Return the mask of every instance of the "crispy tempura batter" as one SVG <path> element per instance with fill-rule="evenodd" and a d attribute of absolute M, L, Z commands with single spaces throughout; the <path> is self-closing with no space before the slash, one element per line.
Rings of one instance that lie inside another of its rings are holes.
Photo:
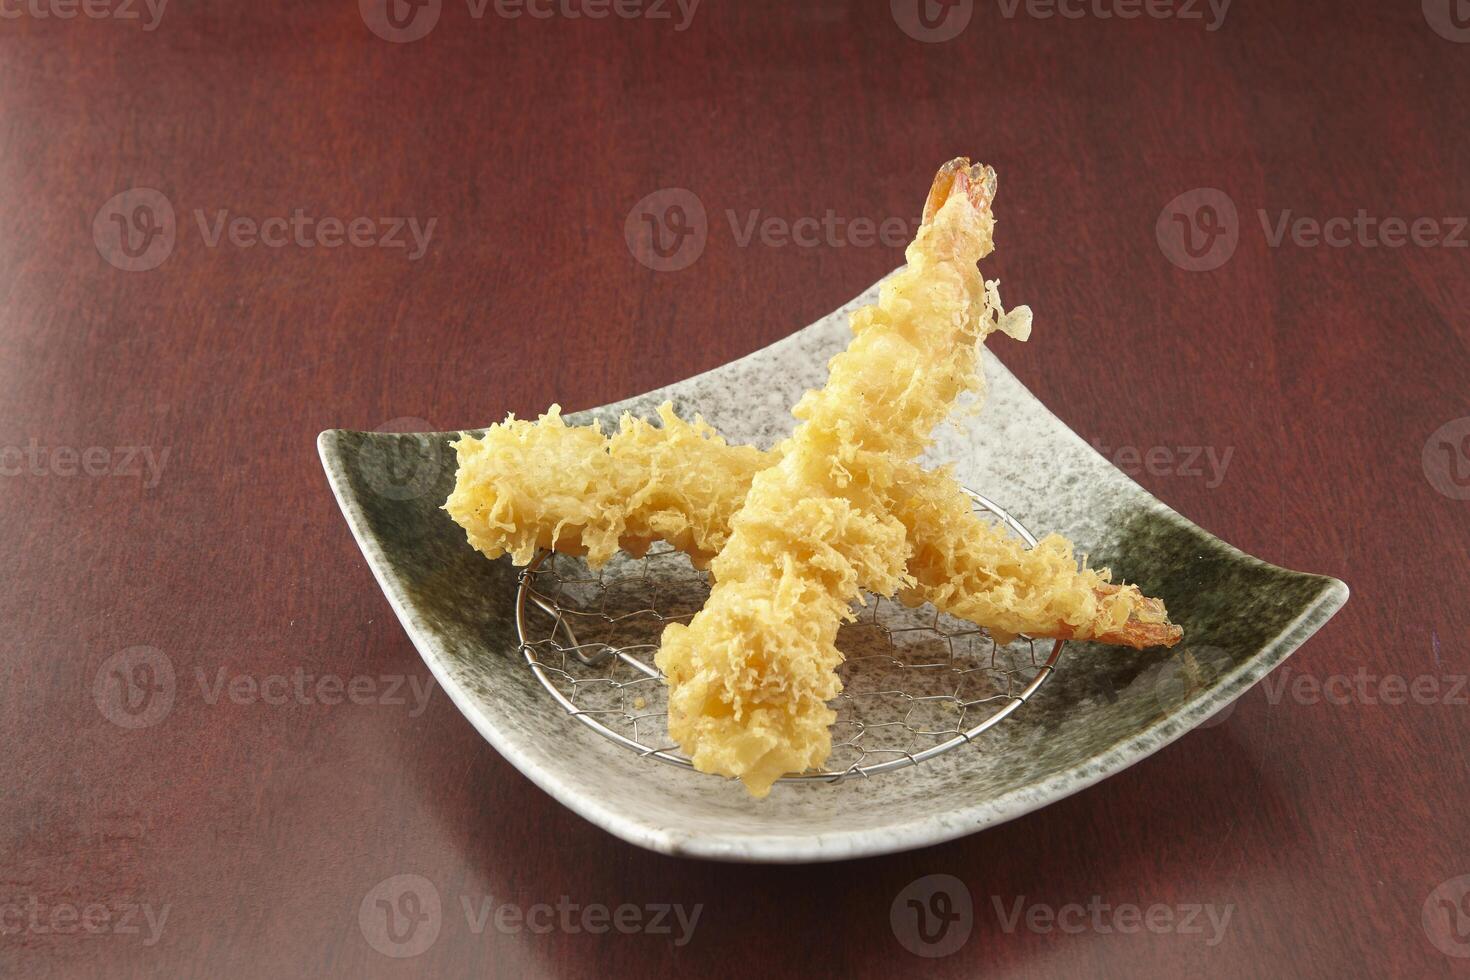
<path fill-rule="evenodd" d="M 793 412 L 801 421 L 791 438 L 770 453 L 727 444 L 703 422 L 685 423 L 663 406 L 661 429 L 627 418 L 610 439 L 595 427 L 567 428 L 555 408 L 537 423 L 510 421 L 458 446 L 461 473 L 446 508 L 466 529 L 472 544 L 493 558 L 507 551 L 522 565 L 541 547 L 583 554 L 599 565 L 621 547 L 639 555 L 655 539 L 666 540 L 710 566 L 714 583 L 708 603 L 687 625 L 668 626 L 657 659 L 670 687 L 670 732 L 700 770 L 740 777 L 752 795 L 765 796 L 775 779 L 825 762 L 834 714 L 825 703 L 838 692 L 836 633 L 860 587 L 923 602 L 991 628 L 992 632 L 1086 638 L 1138 646 L 1178 642 L 1180 630 L 1168 622 L 1161 603 L 1076 564 L 1070 544 L 1053 535 L 1029 551 L 978 518 L 948 471 L 926 472 L 914 463 L 958 393 L 982 387 L 976 371 L 979 346 L 997 328 L 1025 340 L 1030 311 L 1004 314 L 994 285 L 981 279 L 975 264 L 992 250 L 994 171 L 956 159 L 938 173 L 905 268 L 882 286 L 878 303 L 853 314 L 854 341 L 830 363 L 827 387 L 806 394 Z"/>
<path fill-rule="evenodd" d="M 975 263 L 992 250 L 994 171 L 957 159 L 937 175 L 918 235 L 906 252 L 907 266 L 881 287 L 879 302 L 852 315 L 853 342 L 830 362 L 827 386 L 805 394 L 793 412 L 802 421 L 784 445 L 780 462 L 757 473 L 724 548 L 712 562 L 714 585 L 705 607 L 688 623 L 667 626 L 656 660 L 670 687 L 670 733 L 700 770 L 739 777 L 753 795 L 764 796 L 779 776 L 819 765 L 828 757 L 834 712 L 825 703 L 838 692 L 836 632 L 862 582 L 884 594 L 915 583 L 907 574 L 907 531 L 894 515 L 896 467 L 918 456 L 960 392 L 981 387 L 975 369 L 980 343 L 1004 322 L 997 296 L 978 273 Z"/>
<path fill-rule="evenodd" d="M 1078 568 L 1071 542 L 1057 534 L 1049 534 L 1030 549 L 983 520 L 946 470 L 927 471 L 915 466 L 902 488 L 911 494 L 899 502 L 894 511 L 908 529 L 912 552 L 907 566 L 917 585 L 903 592 L 904 601 L 914 605 L 927 601 L 948 614 L 987 627 L 999 641 L 1013 634 L 1092 641 L 1133 647 L 1172 646 L 1182 638 L 1183 630 L 1170 622 L 1162 600 L 1142 595 L 1137 586 L 1111 584 L 1109 569 Z"/>
<path fill-rule="evenodd" d="M 746 497 L 754 474 L 778 461 L 780 455 L 728 444 L 703 421 L 684 422 L 667 402 L 659 407 L 660 428 L 625 414 L 617 434 L 603 435 L 597 427 L 567 427 L 555 406 L 536 422 L 512 420 L 491 427 L 482 439 L 465 439 L 457 444 L 460 466 L 456 486 L 445 508 L 467 531 L 472 544 L 492 559 L 508 553 L 523 566 L 543 547 L 586 557 L 591 567 L 601 567 L 618 548 L 641 556 L 655 537 L 677 546 L 703 568 L 725 546 L 731 519 Z M 906 462 L 895 467 L 894 514 L 906 529 L 909 573 L 917 584 L 901 593 L 909 603 L 931 602 L 943 611 L 989 628 L 993 633 L 1081 639 L 1139 647 L 1175 644 L 1182 632 L 1168 621 L 1161 602 L 1143 596 L 1136 587 L 1110 585 L 1108 570 L 1079 569 L 1070 542 L 1051 534 L 1031 550 L 976 514 L 949 474 Z"/>
<path fill-rule="evenodd" d="M 690 555 L 703 568 L 725 544 L 731 518 L 743 501 L 754 474 L 774 460 L 749 446 L 730 446 L 702 421 L 684 422 L 666 404 L 659 409 L 661 429 L 625 414 L 616 435 L 605 436 L 597 426 L 567 427 L 555 405 L 535 423 L 511 419 L 490 428 L 482 439 L 465 438 L 456 444 L 459 466 L 456 485 L 444 508 L 467 532 L 470 543 L 492 559 L 508 552 L 517 565 L 527 565 L 540 548 L 584 556 L 593 567 L 600 567 L 620 548 L 640 557 L 654 540 L 664 540 Z"/>

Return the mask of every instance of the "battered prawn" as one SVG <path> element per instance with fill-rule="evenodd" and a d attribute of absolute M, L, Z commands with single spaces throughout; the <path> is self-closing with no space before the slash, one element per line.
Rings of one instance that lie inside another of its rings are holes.
<path fill-rule="evenodd" d="M 687 554 L 702 569 L 722 550 L 755 474 L 779 461 L 779 452 L 729 444 L 703 420 L 684 421 L 667 402 L 658 407 L 659 426 L 625 414 L 615 433 L 604 434 L 598 426 L 567 427 L 555 405 L 537 421 L 511 419 L 457 445 L 459 468 L 456 486 L 445 507 L 476 548 L 493 559 L 509 553 L 516 564 L 527 565 L 541 548 L 581 556 L 597 569 L 619 549 L 641 557 L 654 540 L 663 540 Z M 1136 586 L 1111 584 L 1108 570 L 1079 567 L 1071 543 L 1057 534 L 1046 536 L 1033 550 L 975 513 L 968 497 L 948 474 L 905 462 L 895 468 L 894 514 L 905 527 L 909 555 L 906 568 L 916 583 L 900 593 L 909 604 L 932 603 L 942 611 L 986 627 L 994 634 L 1087 640 L 1139 648 L 1177 643 L 1183 630 L 1169 622 L 1162 601 L 1144 596 Z"/>
<path fill-rule="evenodd" d="M 1169 622 L 1161 602 L 1076 563 L 1070 543 L 1053 534 L 1029 551 L 973 515 L 968 498 L 946 471 L 926 472 L 914 462 L 958 393 L 983 387 L 977 369 L 978 347 L 996 329 L 1025 340 L 1030 311 L 1003 312 L 995 284 L 984 282 L 975 264 L 993 249 L 995 173 L 958 159 L 941 169 L 932 186 L 918 235 L 906 252 L 907 266 L 881 287 L 878 304 L 855 312 L 850 348 L 830 362 L 827 386 L 806 394 L 793 411 L 800 422 L 791 438 L 770 453 L 728 444 L 699 420 L 686 424 L 664 405 L 661 429 L 627 418 L 610 438 L 594 427 L 567 428 L 555 409 L 536 423 L 510 421 L 458 446 L 461 473 L 446 509 L 465 527 L 471 543 L 492 557 L 507 552 L 524 564 L 543 546 L 583 554 L 597 565 L 621 547 L 638 554 L 661 538 L 710 566 L 714 584 L 709 601 L 689 624 L 668 627 L 656 659 L 670 686 L 670 732 L 700 770 L 739 777 L 753 795 L 764 796 L 779 776 L 822 764 L 829 753 L 833 714 L 826 703 L 838 692 L 836 630 L 861 588 L 933 604 L 1003 634 L 1022 632 L 1141 646 L 1176 643 L 1182 632 Z"/>
<path fill-rule="evenodd" d="M 823 764 L 830 752 L 834 713 L 826 703 L 840 691 L 836 633 L 862 583 L 883 594 L 918 584 L 907 570 L 907 531 L 896 515 L 898 467 L 921 453 L 960 392 L 983 387 L 976 370 L 979 347 L 991 332 L 1021 323 L 1003 313 L 994 285 L 987 286 L 975 264 L 993 250 L 995 172 L 960 158 L 944 166 L 934 180 L 917 236 L 906 251 L 907 266 L 882 286 L 878 303 L 853 313 L 853 342 L 830 362 L 827 385 L 803 396 L 793 412 L 800 421 L 775 464 L 756 473 L 724 547 L 711 564 L 714 585 L 706 605 L 687 623 L 667 626 L 656 659 L 669 685 L 669 732 L 699 770 L 738 777 L 754 796 L 766 796 L 777 777 Z"/>

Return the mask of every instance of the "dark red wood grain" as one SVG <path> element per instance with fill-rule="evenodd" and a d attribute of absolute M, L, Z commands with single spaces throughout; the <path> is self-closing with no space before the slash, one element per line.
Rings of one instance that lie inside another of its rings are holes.
<path fill-rule="evenodd" d="M 1422 916 L 1436 886 L 1470 872 L 1470 706 L 1448 694 L 1470 669 L 1470 503 L 1438 491 L 1422 460 L 1432 432 L 1470 413 L 1470 248 L 1270 245 L 1260 216 L 1445 218 L 1470 214 L 1470 45 L 1440 36 L 1419 3 L 1236 3 L 1218 30 L 1197 19 L 1038 18 L 978 0 L 969 27 L 943 44 L 911 40 L 884 2 L 704 2 L 684 31 L 672 20 L 472 17 L 462 0 L 448 0 L 432 34 L 401 45 L 374 37 L 353 1 L 170 4 L 158 22 L 37 16 L 33 0 L 4 0 L 0 22 L 0 449 L 4 571 L 0 578 L 0 973 L 19 976 L 793 976 L 820 969 L 862 976 L 1451 976 L 1470 970 L 1433 943 Z M 1228 717 L 1096 788 L 998 829 L 916 853 L 814 868 L 736 867 L 665 858 L 622 843 L 557 805 L 493 752 L 438 690 L 423 705 L 209 702 L 217 678 L 311 675 L 428 680 L 328 495 L 312 441 L 323 427 L 375 428 L 409 416 L 457 429 L 562 402 L 570 411 L 645 391 L 765 346 L 843 302 L 901 261 L 900 249 L 832 240 L 810 247 L 739 242 L 729 216 L 912 218 L 938 163 L 965 152 L 1000 170 L 1000 248 L 991 265 L 1010 300 L 1036 309 L 1035 338 L 1001 356 L 1064 420 L 1109 450 L 1202 447 L 1233 455 L 1219 480 L 1159 464 L 1136 479 L 1179 510 L 1254 555 L 1345 579 L 1355 597 L 1290 663 L 1291 677 L 1433 677 L 1445 686 L 1434 704 L 1328 703 L 1253 689 Z M 193 216 L 437 217 L 427 254 L 411 262 L 403 249 L 209 246 Z M 704 903 L 694 936 L 474 933 L 459 903 Z M 1007 930 L 994 908 L 1024 902 L 1232 907 L 1225 936 Z M 962 878 L 975 901 L 974 934 L 953 956 L 925 961 L 904 950 L 890 926 L 890 903 L 911 880 L 938 872 Z M 655 272 L 635 261 L 623 239 L 630 207 L 665 186 L 693 190 L 710 215 L 705 253 L 683 272 Z M 445 901 L 442 934 L 423 955 L 398 961 L 376 952 L 358 926 L 359 902 L 393 874 L 425 875 Z M 1166 202 L 1200 186 L 1222 189 L 1239 208 L 1239 249 L 1215 272 L 1186 272 L 1170 263 L 1154 232 Z M 128 273 L 102 260 L 92 218 L 115 193 L 157 188 L 177 211 L 177 245 L 157 270 Z M 161 650 L 178 673 L 176 703 L 157 725 L 125 730 L 98 709 L 93 686 L 111 656 L 136 645 Z M 99 903 L 169 908 L 161 933 L 54 931 L 47 915 Z M 69 473 L 66 450 L 147 448 L 164 462 L 157 478 Z"/>

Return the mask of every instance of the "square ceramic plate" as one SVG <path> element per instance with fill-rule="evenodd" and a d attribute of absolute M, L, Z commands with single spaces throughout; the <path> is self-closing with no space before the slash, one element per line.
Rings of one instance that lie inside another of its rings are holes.
<path fill-rule="evenodd" d="M 1116 576 L 1164 599 L 1187 639 L 1172 651 L 1101 650 L 1069 643 L 1055 672 L 1030 701 L 970 745 L 900 771 L 834 783 L 781 784 L 764 800 L 752 800 L 737 783 L 640 758 L 564 714 L 520 657 L 514 619 L 517 572 L 506 559 L 490 562 L 469 547 L 462 532 L 440 508 L 455 480 L 454 433 L 367 433 L 332 429 L 318 438 L 322 461 L 348 524 L 396 613 L 438 681 L 484 737 L 532 781 L 580 815 L 627 841 L 662 852 L 736 861 L 820 861 L 899 851 L 941 842 L 1005 821 L 1070 795 L 1150 755 L 1226 706 L 1278 664 L 1340 608 L 1349 594 L 1342 581 L 1272 567 L 1224 543 L 1163 505 L 1097 454 L 987 353 L 988 398 L 984 413 L 941 428 L 929 462 L 954 462 L 959 480 L 999 503 L 1035 532 L 1061 531 Z M 827 362 L 849 340 L 848 313 L 876 299 L 876 286 L 847 306 L 765 350 L 656 392 L 570 417 L 571 422 L 613 421 L 625 410 L 647 417 L 666 398 L 686 417 L 699 412 L 731 440 L 768 448 L 794 424 L 788 411 L 805 389 L 824 383 Z"/>

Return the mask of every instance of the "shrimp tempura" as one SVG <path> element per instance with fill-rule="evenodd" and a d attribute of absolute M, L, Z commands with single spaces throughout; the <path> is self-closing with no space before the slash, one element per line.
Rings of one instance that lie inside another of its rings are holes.
<path fill-rule="evenodd" d="M 542 548 L 583 556 L 594 569 L 606 563 L 618 548 L 639 556 L 658 538 L 687 553 L 697 567 L 706 567 L 728 540 L 731 520 L 747 495 L 754 475 L 777 462 L 780 454 L 727 443 L 701 419 L 686 423 L 666 402 L 658 408 L 660 427 L 625 414 L 616 433 L 605 436 L 597 426 L 568 427 L 555 406 L 535 422 L 511 419 L 491 427 L 481 439 L 467 438 L 457 443 L 459 466 L 456 487 L 444 508 L 467 531 L 471 544 L 492 559 L 508 553 L 523 566 Z M 909 573 L 917 583 L 900 594 L 913 605 L 928 601 L 944 612 L 988 628 L 998 639 L 1010 634 L 1089 640 L 1138 648 L 1176 643 L 1183 631 L 1169 622 L 1160 601 L 1143 596 L 1135 586 L 1112 586 L 1107 569 L 1078 568 L 1070 542 L 1053 533 L 1030 549 L 974 512 L 970 500 L 948 474 L 905 461 L 895 467 L 894 514 L 906 529 Z"/>
<path fill-rule="evenodd" d="M 1013 326 L 975 266 L 992 248 L 995 171 L 962 159 L 944 165 L 935 179 L 917 237 L 906 251 L 907 266 L 881 287 L 879 302 L 852 315 L 854 338 L 847 350 L 831 359 L 826 387 L 806 394 L 793 411 L 801 422 L 784 445 L 780 461 L 756 474 L 724 548 L 711 564 L 714 584 L 706 606 L 688 623 L 667 626 L 656 661 L 670 685 L 669 731 L 700 771 L 739 777 L 753 796 L 766 796 L 777 777 L 823 764 L 829 754 L 835 713 L 825 703 L 840 690 L 836 633 L 862 583 L 883 594 L 916 584 L 905 570 L 908 556 L 906 528 L 893 514 L 899 465 L 918 456 L 960 392 L 982 387 L 976 370 L 979 345 L 996 329 Z"/>
<path fill-rule="evenodd" d="M 606 437 L 598 426 L 567 427 L 555 405 L 535 423 L 511 418 L 488 429 L 482 439 L 466 438 L 455 444 L 459 465 L 455 488 L 443 507 L 467 532 L 470 544 L 493 560 L 508 552 L 516 565 L 528 565 L 540 548 L 584 556 L 593 568 L 603 566 L 619 548 L 641 557 L 653 541 L 662 540 L 691 555 L 696 565 L 704 568 L 725 544 L 730 518 L 742 503 L 754 474 L 773 461 L 754 447 L 729 445 L 701 420 L 685 422 L 666 404 L 660 408 L 661 429 L 625 414 L 618 433 Z"/>

